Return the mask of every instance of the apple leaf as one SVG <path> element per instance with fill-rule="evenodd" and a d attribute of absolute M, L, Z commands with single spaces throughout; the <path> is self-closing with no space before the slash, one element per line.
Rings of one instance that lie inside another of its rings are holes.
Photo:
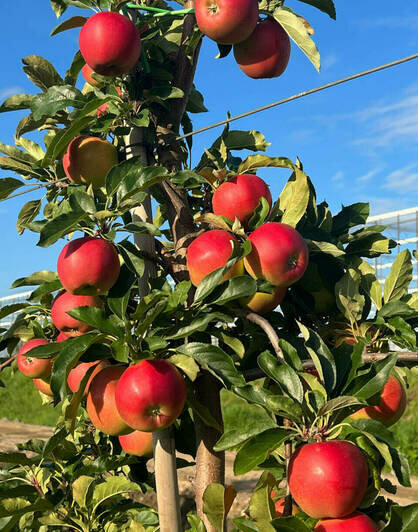
<path fill-rule="evenodd" d="M 66 313 L 70 315 L 70 316 L 87 324 L 104 333 L 110 334 L 118 338 L 123 336 L 124 329 L 121 324 L 121 320 L 117 316 L 113 315 L 107 317 L 104 311 L 100 308 L 85 306 L 79 306 L 81 307 L 76 307 Z"/>
<path fill-rule="evenodd" d="M 386 303 L 390 301 L 398 300 L 408 293 L 408 288 L 412 279 L 412 262 L 410 250 L 406 249 L 399 253 L 392 265 L 390 272 L 386 278 L 384 288 L 384 302 Z"/>
<path fill-rule="evenodd" d="M 280 24 L 289 36 L 295 43 L 306 55 L 318 71 L 320 71 L 320 56 L 317 48 L 314 42 L 311 38 L 306 27 L 302 21 L 290 8 L 285 7 L 281 7 L 274 10 L 273 15 L 274 19 Z"/>
<path fill-rule="evenodd" d="M 235 457 L 234 466 L 234 475 L 242 475 L 247 473 L 255 468 L 260 464 L 266 460 L 270 452 L 281 445 L 285 440 L 289 438 L 289 434 L 287 430 L 281 429 L 270 429 L 257 435 L 246 442 L 240 449 Z"/>
<path fill-rule="evenodd" d="M 231 487 L 227 488 L 220 484 L 216 483 L 211 483 L 206 488 L 203 495 L 203 511 L 212 525 L 217 530 L 224 530 L 226 516 L 231 505 L 236 495 L 235 490 Z M 231 499 L 232 494 L 232 500 L 228 500 L 230 504 L 227 504 L 228 499 Z"/>
<path fill-rule="evenodd" d="M 310 190 L 307 175 L 301 170 L 295 167 L 294 172 L 285 187 L 280 197 L 280 210 L 284 212 L 281 222 L 295 227 L 305 214 L 308 207 L 310 195 Z"/>
<path fill-rule="evenodd" d="M 100 504 L 104 503 L 107 500 L 123 493 L 131 493 L 142 492 L 141 487 L 137 484 L 128 480 L 127 478 L 120 476 L 109 476 L 101 483 L 96 485 L 93 491 L 92 502 L 93 507 L 90 514 L 94 515 Z"/>
<path fill-rule="evenodd" d="M 52 64 L 41 56 L 31 55 L 22 59 L 22 63 L 24 64 L 23 70 L 31 81 L 44 92 L 53 87 L 61 85 L 65 83 Z M 32 104 L 35 99 L 37 96 L 32 97 Z"/>
<path fill-rule="evenodd" d="M 11 178 L 3 178 L 1 179 L 0 180 L 0 200 L 6 199 L 6 198 L 16 190 L 21 187 L 25 185 L 23 182 L 17 179 Z"/>
<path fill-rule="evenodd" d="M 360 294 L 359 290 L 360 288 L 360 274 L 351 268 L 350 267 L 336 284 L 335 287 L 336 300 L 338 308 L 342 313 L 352 324 L 361 318 L 362 313 L 365 302 L 364 296 Z"/>
<path fill-rule="evenodd" d="M 396 365 L 397 354 L 393 353 L 384 359 L 372 364 L 367 372 L 354 379 L 351 383 L 343 392 L 347 395 L 354 396 L 358 399 L 363 400 L 367 400 L 378 394 L 380 394 L 389 377 L 391 370 Z"/>
<path fill-rule="evenodd" d="M 335 6 L 333 0 L 299 0 L 299 1 L 312 6 L 329 15 L 332 19 L 336 20 L 336 13 Z"/>
<path fill-rule="evenodd" d="M 20 236 L 24 231 L 27 225 L 33 221 L 39 213 L 41 208 L 42 202 L 41 200 L 31 200 L 24 205 L 20 211 L 18 215 L 17 224 L 16 222 L 17 231 Z"/>
<path fill-rule="evenodd" d="M 31 105 L 34 95 L 28 94 L 18 94 L 12 96 L 8 98 L 1 104 L 0 109 L 0 113 L 7 112 L 24 109 L 30 109 Z"/>
<path fill-rule="evenodd" d="M 418 522 L 418 503 L 414 503 L 407 506 L 399 506 L 395 505 L 391 506 L 389 522 L 388 523 L 383 530 L 383 532 L 414 532 L 417 530 Z"/>
<path fill-rule="evenodd" d="M 380 283 L 376 277 L 376 272 L 374 268 L 366 261 L 360 258 L 354 257 L 351 262 L 353 266 L 356 270 L 360 272 L 361 276 L 360 284 L 363 289 L 370 297 L 378 310 L 382 307 L 382 287 Z"/>
<path fill-rule="evenodd" d="M 236 172 L 240 174 L 244 173 L 248 173 L 255 170 L 259 168 L 273 167 L 280 168 L 286 168 L 294 170 L 295 166 L 293 162 L 289 159 L 285 157 L 270 157 L 266 155 L 257 154 L 248 156 L 239 166 Z"/>
<path fill-rule="evenodd" d="M 41 247 L 48 247 L 56 242 L 60 238 L 73 231 L 79 222 L 89 216 L 83 211 L 75 211 L 62 214 L 47 222 L 40 232 L 40 237 L 37 245 Z"/>
<path fill-rule="evenodd" d="M 141 255 L 139 251 L 133 243 L 127 240 L 123 240 L 123 241 L 117 244 L 117 248 L 124 261 L 126 265 L 137 277 L 141 277 L 143 275 L 145 268 L 145 262 Z"/>
<path fill-rule="evenodd" d="M 296 400 L 297 402 L 302 403 L 304 394 L 302 385 L 299 377 L 294 369 L 287 365 L 281 364 L 272 354 L 267 351 L 265 351 L 257 357 L 257 361 L 258 365 L 267 376 L 277 382 L 288 396 Z"/>
<path fill-rule="evenodd" d="M 61 23 L 52 30 L 50 34 L 51 37 L 67 30 L 83 26 L 86 21 L 89 20 L 85 17 L 79 16 L 74 16 Z"/>
<path fill-rule="evenodd" d="M 417 311 L 412 308 L 406 303 L 402 301 L 398 300 L 393 300 L 395 301 L 390 301 L 382 306 L 378 312 L 376 317 L 381 318 L 399 316 L 407 317 L 415 315 Z"/>
<path fill-rule="evenodd" d="M 341 211 L 333 217 L 332 230 L 332 235 L 341 235 L 347 232 L 352 227 L 364 224 L 369 216 L 370 208 L 368 203 L 356 203 L 348 206 L 343 206 Z"/>
<path fill-rule="evenodd" d="M 16 304 L 6 305 L 1 307 L 0 310 L 0 320 L 28 306 L 27 303 L 14 303 Z"/>
<path fill-rule="evenodd" d="M 11 289 L 23 286 L 30 286 L 39 285 L 46 282 L 51 282 L 57 280 L 58 278 L 56 273 L 49 270 L 43 270 L 41 271 L 32 273 L 32 274 L 26 277 L 15 280 L 11 286 Z"/>
<path fill-rule="evenodd" d="M 256 280 L 251 278 L 248 276 L 239 276 L 231 279 L 227 282 L 225 287 L 223 291 L 213 300 L 211 298 L 211 304 L 218 305 L 224 305 L 229 302 L 235 300 L 248 297 L 254 295 L 257 290 L 257 284 Z"/>
<path fill-rule="evenodd" d="M 31 107 L 34 119 L 39 120 L 45 117 L 54 117 L 58 111 L 64 110 L 68 107 L 82 108 L 85 103 L 85 98 L 81 91 L 70 85 L 61 85 L 59 86 L 53 86 L 47 89 L 45 93 L 34 96 Z"/>
<path fill-rule="evenodd" d="M 221 44 L 217 43 L 218 50 L 218 54 L 215 57 L 215 59 L 221 59 L 227 57 L 232 50 L 232 45 L 226 44 Z"/>
<path fill-rule="evenodd" d="M 222 323 L 228 324 L 226 323 L 233 321 L 234 317 L 218 312 L 214 312 L 212 313 L 206 314 L 196 317 L 192 322 L 185 326 L 179 327 L 181 323 L 177 323 L 175 327 L 176 333 L 172 335 L 167 336 L 167 339 L 175 340 L 187 337 L 197 332 L 204 332 L 207 328 L 211 322 Z"/>

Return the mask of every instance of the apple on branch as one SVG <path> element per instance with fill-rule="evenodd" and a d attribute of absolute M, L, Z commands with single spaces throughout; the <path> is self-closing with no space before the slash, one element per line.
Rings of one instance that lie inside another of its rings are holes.
<path fill-rule="evenodd" d="M 48 378 L 51 372 L 53 361 L 51 358 L 47 359 L 43 359 L 30 357 L 30 351 L 36 347 L 49 344 L 49 341 L 45 339 L 35 338 L 25 343 L 20 349 L 17 355 L 17 366 L 21 373 L 31 378 Z"/>
<path fill-rule="evenodd" d="M 62 291 L 55 299 L 51 308 L 51 318 L 56 328 L 67 336 L 72 337 L 79 336 L 87 332 L 91 331 L 93 327 L 70 316 L 68 312 L 79 306 L 86 306 L 90 307 L 103 308 L 103 304 L 99 297 L 93 296 L 74 295 L 66 291 Z"/>

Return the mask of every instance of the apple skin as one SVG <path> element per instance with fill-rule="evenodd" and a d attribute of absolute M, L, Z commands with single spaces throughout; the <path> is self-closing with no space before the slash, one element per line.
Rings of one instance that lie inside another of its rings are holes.
<path fill-rule="evenodd" d="M 126 369 L 124 366 L 117 365 L 113 366 L 108 366 L 102 369 L 95 375 L 91 382 L 87 396 L 87 403 L 86 408 L 91 421 L 95 427 L 106 434 L 114 436 L 118 436 L 130 433 L 133 429 L 127 425 L 118 412 L 115 399 L 115 393 L 118 381 Z"/>
<path fill-rule="evenodd" d="M 244 259 L 244 264 L 246 269 L 251 276 L 256 279 L 264 279 L 276 286 L 286 287 L 298 281 L 303 275 L 307 267 L 309 259 L 309 251 L 306 243 L 298 231 L 286 224 L 275 222 L 269 222 L 259 227 L 249 236 L 252 246 L 252 251 Z"/>
<path fill-rule="evenodd" d="M 372 419 L 380 421 L 386 426 L 390 426 L 397 422 L 403 414 L 407 405 L 407 397 L 405 388 L 398 378 L 391 374 L 382 391 L 379 405 L 365 407 L 350 416 L 353 419 Z"/>
<path fill-rule="evenodd" d="M 71 182 L 78 184 L 82 184 L 91 185 L 96 188 L 104 187 L 106 176 L 112 167 L 118 164 L 118 157 L 117 150 L 114 145 L 107 141 L 96 137 L 81 135 L 73 139 L 70 143 L 66 152 L 63 157 L 63 167 L 66 175 Z"/>
<path fill-rule="evenodd" d="M 125 453 L 137 456 L 151 457 L 153 456 L 153 452 L 152 433 L 148 432 L 137 431 L 133 431 L 132 433 L 125 435 L 119 436 L 119 441 L 121 446 Z"/>
<path fill-rule="evenodd" d="M 139 32 L 134 23 L 124 16 L 114 12 L 101 12 L 90 17 L 83 26 L 80 32 L 79 39 L 79 43 L 80 51 L 87 64 L 96 72 L 101 75 L 108 76 L 119 76 L 130 71 L 136 64 L 140 56 L 141 50 L 141 41 Z"/>
<path fill-rule="evenodd" d="M 62 250 L 59 256 L 57 264 L 58 276 L 64 288 L 73 295 L 98 295 L 107 292 L 117 281 L 120 271 L 120 264 L 118 254 L 114 245 L 105 239 L 86 236 L 69 242 Z"/>
<path fill-rule="evenodd" d="M 192 284 L 198 286 L 203 278 L 215 270 L 226 265 L 233 251 L 232 242 L 236 241 L 235 237 L 226 231 L 217 229 L 208 231 L 199 236 L 188 246 L 187 253 L 187 266 Z M 238 261 L 226 274 L 222 280 L 226 280 L 243 274 L 243 266 L 242 261 Z"/>
<path fill-rule="evenodd" d="M 258 314 L 263 315 L 274 310 L 283 300 L 285 296 L 287 291 L 286 287 L 279 287 L 271 294 L 261 292 L 257 292 L 252 296 L 245 298 L 240 298 L 240 304 L 253 312 Z"/>
<path fill-rule="evenodd" d="M 29 352 L 32 349 L 39 346 L 49 344 L 49 341 L 45 339 L 36 339 L 36 338 L 28 341 L 21 347 L 17 355 L 17 366 L 21 373 L 31 378 L 48 378 L 51 372 L 53 362 L 52 359 L 45 359 L 31 358 Z"/>
<path fill-rule="evenodd" d="M 59 342 L 64 341 L 70 338 L 71 337 L 67 335 L 62 332 L 60 332 L 57 337 L 56 340 L 56 342 Z"/>
<path fill-rule="evenodd" d="M 87 64 L 86 64 L 82 67 L 81 72 L 84 78 L 87 83 L 94 87 L 101 87 L 102 84 L 97 80 L 92 77 L 92 74 L 95 73 L 93 69 Z"/>
<path fill-rule="evenodd" d="M 120 379 L 116 388 L 116 405 L 119 413 L 124 421 L 133 429 L 147 432 L 151 432 L 165 428 L 171 425 L 182 412 L 186 398 L 187 390 L 184 378 L 174 365 L 164 360 L 144 360 L 129 367 Z"/>
<path fill-rule="evenodd" d="M 72 337 L 79 336 L 94 329 L 87 324 L 73 318 L 66 313 L 78 306 L 86 306 L 99 308 L 103 308 L 103 304 L 99 297 L 95 296 L 80 296 L 71 294 L 65 290 L 57 296 L 51 308 L 51 318 L 56 328 L 67 336 Z"/>
<path fill-rule="evenodd" d="M 330 441 L 326 442 L 305 444 L 296 449 L 290 460 L 288 470 L 288 482 L 290 491 L 296 503 L 305 513 L 314 518 L 338 518 L 351 514 L 360 504 L 366 492 L 368 483 L 368 465 L 365 457 L 361 450 L 353 444 L 347 441 Z"/>
<path fill-rule="evenodd" d="M 271 495 L 271 497 L 273 500 L 274 505 L 276 514 L 275 517 L 276 518 L 282 517 L 283 515 L 285 504 L 285 497 L 280 498 L 275 501 L 274 502 L 274 498 L 277 492 L 274 490 L 272 490 Z M 292 507 L 292 515 L 295 515 L 300 512 L 300 510 L 293 502 Z"/>
<path fill-rule="evenodd" d="M 255 29 L 258 19 L 258 0 L 195 0 L 195 13 L 197 24 L 200 30 L 207 36 L 218 43 L 225 44 L 235 44 L 247 39 Z"/>
<path fill-rule="evenodd" d="M 254 79 L 271 78 L 275 78 L 281 75 L 285 70 L 289 62 L 291 45 L 290 40 L 287 34 L 280 24 L 273 20 L 269 19 L 265 19 L 258 23 L 253 33 L 244 41 L 239 43 L 234 46 L 234 57 L 240 69 L 248 76 Z"/>
<path fill-rule="evenodd" d="M 50 386 L 49 382 L 43 379 L 39 378 L 37 379 L 33 379 L 33 382 L 35 386 L 39 391 L 48 396 L 53 397 L 53 393 Z"/>
<path fill-rule="evenodd" d="M 376 524 L 366 515 L 360 512 L 356 512 L 348 516 L 340 519 L 329 519 L 318 522 L 313 530 L 316 532 L 378 532 L 379 530 Z"/>
<path fill-rule="evenodd" d="M 212 201 L 213 212 L 217 215 L 222 215 L 232 221 L 237 217 L 242 224 L 246 224 L 258 205 L 262 196 L 266 199 L 271 210 L 272 203 L 272 199 L 270 191 L 266 183 L 256 175 L 245 174 L 235 176 L 231 179 L 221 184 L 214 193 Z"/>
<path fill-rule="evenodd" d="M 72 369 L 70 371 L 67 378 L 67 383 L 71 391 L 75 393 L 78 391 L 80 384 L 86 373 L 90 367 L 96 366 L 92 372 L 87 382 L 84 390 L 83 397 L 87 396 L 90 385 L 95 375 L 109 364 L 105 361 L 98 360 L 91 362 L 83 362 L 79 363 Z"/>

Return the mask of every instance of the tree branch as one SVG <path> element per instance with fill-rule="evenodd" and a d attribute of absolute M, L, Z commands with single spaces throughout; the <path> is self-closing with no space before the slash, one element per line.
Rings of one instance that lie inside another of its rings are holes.
<path fill-rule="evenodd" d="M 263 329 L 267 336 L 278 358 L 285 362 L 284 356 L 279 344 L 279 340 L 278 336 L 276 332 L 269 322 L 264 318 L 256 313 L 236 310 L 236 314 L 241 317 L 245 318 L 250 321 L 256 324 Z"/>
<path fill-rule="evenodd" d="M 17 355 L 13 355 L 4 362 L 0 364 L 0 372 L 6 367 L 12 363 L 17 357 Z"/>

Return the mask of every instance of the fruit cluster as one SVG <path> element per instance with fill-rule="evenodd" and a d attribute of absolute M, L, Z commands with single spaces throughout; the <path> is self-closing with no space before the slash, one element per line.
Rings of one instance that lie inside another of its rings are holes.
<path fill-rule="evenodd" d="M 195 0 L 195 7 L 196 20 L 199 28 L 204 34 L 219 44 L 224 45 L 232 45 L 235 59 L 240 69 L 248 76 L 255 79 L 266 78 L 274 78 L 280 76 L 285 70 L 288 64 L 290 56 L 290 41 L 288 35 L 280 24 L 273 19 L 269 18 L 259 20 L 259 9 L 258 0 Z"/>

